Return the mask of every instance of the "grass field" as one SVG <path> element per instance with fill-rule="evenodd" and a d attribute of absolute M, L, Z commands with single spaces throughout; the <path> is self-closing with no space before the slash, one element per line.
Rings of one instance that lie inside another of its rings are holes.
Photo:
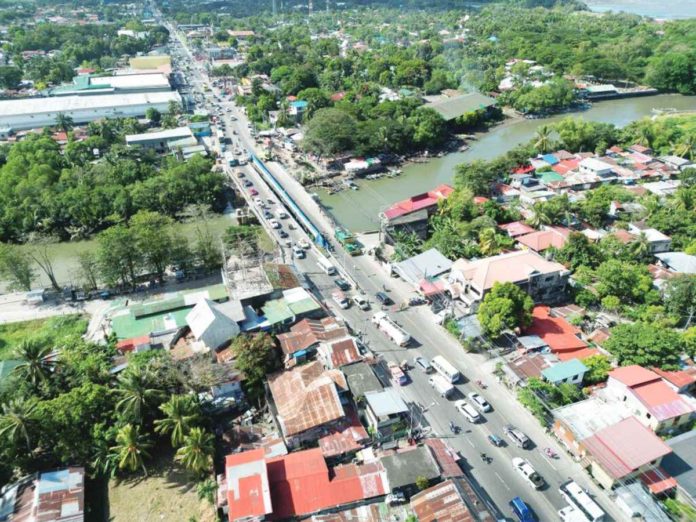
<path fill-rule="evenodd" d="M 11 358 L 14 347 L 23 340 L 30 337 L 44 340 L 46 344 L 59 345 L 61 340 L 68 336 L 81 335 L 86 331 L 88 320 L 85 316 L 75 314 L 15 323 L 0 325 L 0 361 Z"/>
<path fill-rule="evenodd" d="M 189 481 L 190 477 L 172 464 L 172 455 L 168 453 L 161 455 L 154 464 L 149 466 L 149 474 L 147 478 L 142 475 L 124 480 L 110 480 L 108 488 L 108 521 L 113 522 L 151 522 L 166 520 L 186 522 L 193 519 L 197 522 L 214 522 L 216 518 L 215 510 L 208 501 L 198 499 L 195 484 Z"/>

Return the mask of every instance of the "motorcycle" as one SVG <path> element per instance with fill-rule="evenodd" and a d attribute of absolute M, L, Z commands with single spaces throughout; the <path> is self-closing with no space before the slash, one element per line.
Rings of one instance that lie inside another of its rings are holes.
<path fill-rule="evenodd" d="M 485 389 L 487 388 L 487 385 L 480 380 L 476 380 L 476 383 L 480 388 Z"/>
<path fill-rule="evenodd" d="M 489 456 L 485 453 L 481 453 L 481 460 L 489 464 L 492 462 L 492 457 Z"/>
<path fill-rule="evenodd" d="M 459 431 L 459 427 L 452 421 L 450 421 L 449 426 L 451 432 L 456 435 Z"/>
<path fill-rule="evenodd" d="M 546 456 L 553 459 L 557 459 L 558 457 L 558 455 L 552 449 L 547 447 L 543 450 Z"/>

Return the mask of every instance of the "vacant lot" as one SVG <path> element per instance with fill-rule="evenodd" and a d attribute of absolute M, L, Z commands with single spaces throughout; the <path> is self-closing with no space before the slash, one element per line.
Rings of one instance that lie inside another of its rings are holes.
<path fill-rule="evenodd" d="M 0 360 L 10 359 L 13 348 L 21 341 L 28 338 L 37 338 L 49 345 L 59 345 L 64 338 L 83 334 L 86 330 L 88 321 L 85 316 L 75 314 L 21 322 L 0 325 Z"/>
<path fill-rule="evenodd" d="M 195 484 L 191 483 L 187 474 L 172 465 L 172 455 L 168 453 L 160 456 L 155 465 L 149 466 L 149 474 L 147 478 L 141 475 L 127 480 L 111 480 L 108 488 L 109 522 L 143 522 L 168 520 L 186 522 L 193 520 L 200 522 L 213 522 L 215 518 L 215 510 L 207 501 L 198 499 Z"/>

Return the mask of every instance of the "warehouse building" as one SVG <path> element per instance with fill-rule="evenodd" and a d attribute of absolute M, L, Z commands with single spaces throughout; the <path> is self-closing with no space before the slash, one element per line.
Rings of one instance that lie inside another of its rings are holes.
<path fill-rule="evenodd" d="M 172 88 L 166 75 L 161 73 L 148 73 L 144 74 L 128 74 L 113 76 L 101 76 L 79 75 L 73 78 L 72 84 L 62 85 L 49 91 L 50 96 L 70 96 L 77 95 L 81 96 L 103 94 L 121 94 L 151 92 L 170 91 Z"/>
<path fill-rule="evenodd" d="M 75 124 L 83 124 L 103 118 L 143 117 L 148 108 L 154 108 L 161 112 L 167 112 L 169 102 L 181 103 L 181 97 L 177 92 L 171 91 L 161 92 L 101 95 L 89 96 L 66 96 L 46 98 L 31 98 L 0 101 L 0 128 L 9 128 L 14 131 L 55 125 L 58 113 L 71 117 Z"/>

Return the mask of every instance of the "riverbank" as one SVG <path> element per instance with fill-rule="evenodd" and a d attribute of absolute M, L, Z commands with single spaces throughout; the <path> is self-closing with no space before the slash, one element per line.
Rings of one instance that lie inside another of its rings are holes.
<path fill-rule="evenodd" d="M 509 118 L 489 131 L 477 134 L 475 140 L 471 140 L 466 151 L 453 153 L 422 163 L 410 163 L 402 166 L 402 174 L 396 178 L 384 178 L 377 180 L 359 182 L 359 190 L 346 190 L 330 196 L 324 189 L 317 191 L 321 203 L 337 222 L 353 232 L 378 231 L 379 225 L 378 213 L 397 201 L 425 192 L 442 183 L 452 183 L 456 166 L 461 163 L 479 159 L 490 160 L 531 139 L 539 126 L 552 124 L 570 115 L 565 113 L 541 119 Z M 666 94 L 648 97 L 628 98 L 594 103 L 591 108 L 578 114 L 579 118 L 612 124 L 621 127 L 635 120 L 653 115 L 653 108 L 673 108 L 679 111 L 696 110 L 696 96 Z"/>

